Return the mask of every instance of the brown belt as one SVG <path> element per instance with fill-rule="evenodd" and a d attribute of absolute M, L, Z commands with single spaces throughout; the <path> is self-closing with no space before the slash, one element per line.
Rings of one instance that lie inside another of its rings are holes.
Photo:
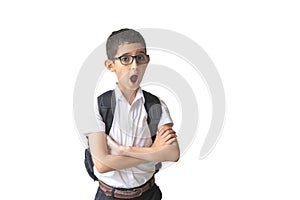
<path fill-rule="evenodd" d="M 107 185 L 101 181 L 99 181 L 99 185 L 100 189 L 104 192 L 106 196 L 112 196 L 118 198 L 128 199 L 135 198 L 141 196 L 144 192 L 148 190 L 155 184 L 155 180 L 153 176 L 151 179 L 144 184 L 142 186 L 130 189 L 120 189 L 112 187 Z"/>

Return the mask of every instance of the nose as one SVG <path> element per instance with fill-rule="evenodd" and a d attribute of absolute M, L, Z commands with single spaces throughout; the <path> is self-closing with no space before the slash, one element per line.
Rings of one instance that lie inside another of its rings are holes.
<path fill-rule="evenodd" d="M 136 70 L 137 68 L 137 64 L 136 59 L 134 59 L 131 65 L 131 70 Z"/>

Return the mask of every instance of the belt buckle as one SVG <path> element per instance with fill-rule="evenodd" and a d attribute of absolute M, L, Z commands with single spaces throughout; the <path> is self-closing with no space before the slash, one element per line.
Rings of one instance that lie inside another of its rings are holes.
<path fill-rule="evenodd" d="M 136 195 L 141 196 L 143 192 L 142 189 L 143 188 L 135 188 L 137 189 L 133 189 L 132 191 L 136 192 L 140 192 Z"/>

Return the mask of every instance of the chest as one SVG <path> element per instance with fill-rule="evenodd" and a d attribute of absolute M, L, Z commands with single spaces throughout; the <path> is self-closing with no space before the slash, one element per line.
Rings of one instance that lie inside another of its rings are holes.
<path fill-rule="evenodd" d="M 119 101 L 116 104 L 114 117 L 111 130 L 110 131 L 110 136 L 117 142 L 122 145 L 129 146 L 151 146 L 152 142 L 150 131 L 148 127 L 147 120 L 147 113 L 144 106 L 143 101 L 139 101 L 135 102 L 131 105 L 126 102 Z"/>

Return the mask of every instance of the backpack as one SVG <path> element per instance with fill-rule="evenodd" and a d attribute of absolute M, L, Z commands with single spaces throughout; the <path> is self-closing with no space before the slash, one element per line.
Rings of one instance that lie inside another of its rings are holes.
<path fill-rule="evenodd" d="M 160 101 L 156 96 L 146 91 L 142 90 L 145 100 L 144 106 L 148 115 L 147 119 L 147 123 L 151 134 L 152 141 L 154 142 L 158 128 L 158 124 L 160 120 L 162 112 Z M 105 134 L 109 134 L 112 125 L 116 103 L 114 90 L 109 90 L 101 95 L 97 98 L 98 102 L 98 106 L 99 112 L 105 124 Z M 85 159 L 84 161 L 86 169 L 89 175 L 94 181 L 98 181 L 98 179 L 94 173 L 94 169 L 93 168 L 94 164 L 92 158 L 89 146 L 85 150 Z M 155 167 L 155 172 L 156 174 L 163 164 L 157 163 Z"/>

